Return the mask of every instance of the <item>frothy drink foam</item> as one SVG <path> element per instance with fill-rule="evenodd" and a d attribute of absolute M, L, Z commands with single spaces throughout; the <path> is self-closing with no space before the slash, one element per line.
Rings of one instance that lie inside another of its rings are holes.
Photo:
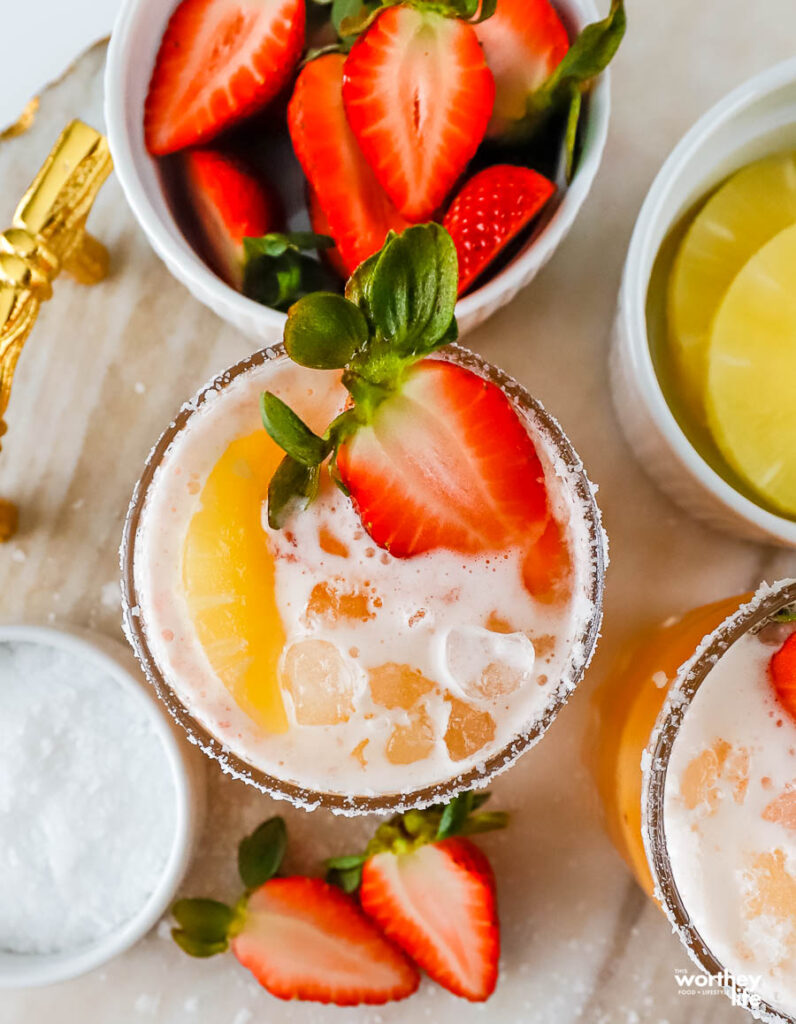
<path fill-rule="evenodd" d="M 575 684 L 567 675 L 574 648 L 595 610 L 586 595 L 591 569 L 587 521 L 572 480 L 534 423 L 527 424 L 543 462 L 551 508 L 567 539 L 571 565 L 563 599 L 545 602 L 534 599 L 523 584 L 521 549 L 512 549 L 473 557 L 439 549 L 407 559 L 395 558 L 372 543 L 351 503 L 325 474 L 319 496 L 306 510 L 294 513 L 280 532 L 268 528 L 264 504 L 258 503 L 256 544 L 264 547 L 276 615 L 255 617 L 258 643 L 277 637 L 281 731 L 268 731 L 258 719 L 251 683 L 244 698 L 229 688 L 230 677 L 245 671 L 253 638 L 230 626 L 207 641 L 207 613 L 227 614 L 224 594 L 209 588 L 199 600 L 190 590 L 198 564 L 223 556 L 221 537 L 197 557 L 191 524 L 207 497 L 208 478 L 236 440 L 262 433 L 257 398 L 266 388 L 288 401 L 313 429 L 321 430 L 342 409 L 346 395 L 335 373 L 311 371 L 279 359 L 252 368 L 203 403 L 165 455 L 150 491 L 136 542 L 135 577 L 148 642 L 163 675 L 194 717 L 239 757 L 272 776 L 322 792 L 373 795 L 401 793 L 446 780 L 482 762 L 537 721 L 563 688 Z M 231 465 L 230 472 L 244 479 L 252 467 Z"/>

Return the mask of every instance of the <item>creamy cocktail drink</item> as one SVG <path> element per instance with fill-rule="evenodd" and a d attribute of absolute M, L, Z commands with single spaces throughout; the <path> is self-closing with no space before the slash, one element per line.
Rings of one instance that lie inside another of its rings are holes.
<path fill-rule="evenodd" d="M 580 465 L 555 424 L 512 382 L 462 350 L 446 348 L 431 358 L 413 358 L 400 367 L 400 389 L 385 398 L 363 368 L 352 385 L 354 356 L 340 370 L 307 368 L 278 353 L 262 353 L 208 389 L 166 443 L 140 503 L 133 546 L 134 641 L 197 723 L 237 759 L 289 787 L 341 797 L 407 797 L 457 778 L 470 783 L 509 764 L 523 747 L 540 735 L 582 672 L 596 637 L 603 551 L 596 510 Z M 288 330 L 287 342 L 295 357 L 303 342 Z"/>
<path fill-rule="evenodd" d="M 740 1004 L 764 1014 L 772 1010 L 788 1019 L 796 1013 L 796 582 L 786 581 L 773 587 L 763 586 L 751 600 L 739 598 L 701 609 L 659 630 L 642 646 L 634 669 L 623 680 L 632 680 L 632 691 L 626 688 L 621 723 L 612 720 L 606 691 L 601 697 L 603 755 L 600 782 L 614 836 L 645 888 L 661 902 L 686 945 L 708 974 L 716 976 Z M 668 653 L 689 640 L 696 649 L 678 672 L 669 673 Z M 663 704 L 653 728 L 650 720 Z"/>

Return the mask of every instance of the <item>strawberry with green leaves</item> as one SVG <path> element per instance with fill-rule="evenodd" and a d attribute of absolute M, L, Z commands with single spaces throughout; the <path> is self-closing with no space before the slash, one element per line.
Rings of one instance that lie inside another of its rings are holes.
<path fill-rule="evenodd" d="M 390 236 L 381 251 L 358 268 L 347 284 L 345 297 L 330 293 L 307 296 L 290 308 L 284 336 L 287 352 L 298 364 L 319 369 L 340 369 L 351 403 L 319 437 L 283 402 L 270 392 L 262 395 L 262 418 L 269 435 L 287 452 L 269 487 L 268 517 L 271 528 L 280 529 L 290 514 L 311 502 L 317 493 L 322 464 L 329 458 L 331 474 L 352 501 L 366 530 L 376 543 L 398 557 L 409 557 L 439 547 L 473 554 L 535 544 L 550 519 L 544 471 L 532 439 L 512 403 L 500 388 L 466 367 L 430 355 L 456 338 L 457 257 L 452 238 L 439 224 L 409 227 L 401 236 Z"/>
<path fill-rule="evenodd" d="M 267 182 L 236 156 L 217 149 L 193 149 L 184 155 L 185 189 L 197 224 L 207 261 L 225 281 L 252 299 L 282 311 L 303 295 L 334 284 L 336 279 L 315 259 L 305 254 L 309 250 L 325 250 L 334 246 L 332 237 L 304 232 L 280 233 L 284 218 L 281 202 Z"/>
<path fill-rule="evenodd" d="M 190 149 L 183 158 L 186 195 L 196 219 L 208 258 L 218 275 L 238 290 L 242 289 L 245 263 L 244 239 L 248 237 L 258 237 L 281 230 L 284 224 L 284 213 L 280 199 L 269 184 L 238 157 L 217 149 Z"/>
<path fill-rule="evenodd" d="M 496 99 L 487 134 L 510 141 L 529 141 L 552 115 L 566 112 L 565 152 L 568 178 L 572 172 L 584 91 L 595 77 L 605 69 L 618 49 L 626 28 L 624 0 L 612 0 L 611 9 L 606 19 L 586 26 L 571 43 L 557 13 L 548 0 L 499 0 L 495 15 L 474 27 L 496 81 Z"/>
<path fill-rule="evenodd" d="M 352 26 L 362 30 L 345 61 L 343 95 L 347 120 L 377 179 L 400 213 L 413 223 L 431 218 L 442 204 L 482 142 L 492 111 L 495 85 L 474 28 L 464 18 L 475 15 L 478 5 L 462 0 L 445 3 L 413 0 L 365 12 L 365 23 Z M 487 17 L 494 8 L 494 1 L 484 4 L 480 16 Z"/>
<path fill-rule="evenodd" d="M 270 993 L 284 1000 L 306 1000 L 339 1005 L 380 1004 L 409 996 L 418 987 L 419 977 L 414 965 L 379 930 L 348 894 L 319 878 L 300 876 L 277 876 L 286 847 L 286 832 L 282 818 L 271 818 L 240 843 L 238 861 L 240 873 L 247 892 L 233 907 L 212 899 L 181 899 L 172 907 L 177 926 L 171 932 L 176 943 L 191 956 L 208 957 L 229 949 Z"/>
<path fill-rule="evenodd" d="M 436 982 L 458 996 L 477 1002 L 488 999 L 497 984 L 500 935 L 494 874 L 485 854 L 466 837 L 505 827 L 509 821 L 506 813 L 476 813 L 489 796 L 464 793 L 443 807 L 438 805 L 426 811 L 409 811 L 380 826 L 362 855 L 334 858 L 327 862 L 328 877 L 347 892 L 358 891 L 362 909 L 377 923 L 386 936 L 414 960 Z"/>

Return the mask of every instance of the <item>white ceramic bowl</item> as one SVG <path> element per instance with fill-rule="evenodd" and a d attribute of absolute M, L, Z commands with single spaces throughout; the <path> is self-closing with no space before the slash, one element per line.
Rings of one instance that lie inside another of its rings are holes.
<path fill-rule="evenodd" d="M 146 152 L 143 134 L 143 113 L 148 84 L 160 40 L 176 0 L 125 0 L 114 27 L 108 52 L 105 80 L 105 117 L 114 166 L 130 206 L 153 247 L 172 273 L 203 303 L 250 336 L 269 345 L 281 339 L 286 316 L 242 296 L 216 276 L 191 247 L 176 223 L 165 196 L 157 163 Z M 589 99 L 581 156 L 572 184 L 547 208 L 531 238 L 517 256 L 491 280 L 456 304 L 460 335 L 469 331 L 506 303 L 536 275 L 568 232 L 593 183 L 601 159 L 607 134 L 610 106 L 609 72 L 605 72 L 595 84 Z M 566 22 L 575 31 L 599 17 L 593 0 L 555 0 Z"/>
<path fill-rule="evenodd" d="M 145 708 L 165 752 L 176 796 L 176 811 L 171 849 L 159 881 L 142 907 L 122 925 L 93 943 L 75 950 L 49 954 L 17 954 L 0 950 L 0 988 L 39 986 L 61 981 L 86 973 L 125 951 L 146 934 L 168 909 L 189 864 L 195 840 L 201 828 L 204 812 L 203 762 L 200 757 L 174 729 L 152 693 L 143 681 L 134 659 L 126 647 L 105 637 L 32 625 L 0 625 L 0 642 L 22 642 L 40 644 L 66 651 L 76 657 L 100 667 Z"/>
<path fill-rule="evenodd" d="M 615 407 L 626 437 L 647 472 L 683 509 L 719 528 L 748 539 L 796 547 L 796 522 L 765 509 L 733 488 L 693 447 L 668 405 L 654 367 L 647 330 L 646 312 L 647 290 L 656 256 L 667 234 L 693 204 L 734 170 L 773 152 L 796 148 L 796 58 L 788 60 L 745 82 L 704 115 L 675 147 L 653 182 L 638 217 L 628 251 L 621 288 L 611 356 L 611 379 Z"/>

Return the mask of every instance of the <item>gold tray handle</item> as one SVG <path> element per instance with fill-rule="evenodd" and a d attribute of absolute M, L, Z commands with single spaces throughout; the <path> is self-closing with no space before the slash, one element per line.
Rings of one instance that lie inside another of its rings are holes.
<path fill-rule="evenodd" d="M 11 227 L 0 235 L 0 437 L 7 431 L 3 418 L 9 402 L 15 368 L 23 347 L 37 317 L 40 304 L 52 296 L 52 282 L 62 269 L 82 284 L 94 284 L 107 274 L 109 258 L 105 247 L 85 231 L 86 220 L 98 192 L 113 167 L 107 142 L 103 135 L 76 119 L 67 126 L 17 208 Z M 18 522 L 17 508 L 10 502 L 0 498 L 0 542 L 6 541 L 16 533 Z"/>

